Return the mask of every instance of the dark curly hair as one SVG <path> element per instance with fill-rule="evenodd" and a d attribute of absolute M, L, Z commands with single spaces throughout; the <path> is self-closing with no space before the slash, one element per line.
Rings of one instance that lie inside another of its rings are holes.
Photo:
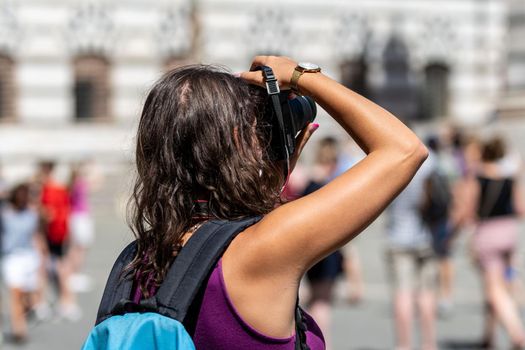
<path fill-rule="evenodd" d="M 138 241 L 138 254 L 126 270 L 129 275 L 138 276 L 138 286 L 145 297 L 150 295 L 150 289 L 160 285 L 180 247 L 182 236 L 203 218 L 196 201 L 207 201 L 208 207 L 206 218 L 233 220 L 253 215 L 269 213 L 279 202 L 280 188 L 283 181 L 282 171 L 270 159 L 268 150 L 269 139 L 268 126 L 262 119 L 266 99 L 259 88 L 252 87 L 223 68 L 205 65 L 192 65 L 177 68 L 168 72 L 155 84 L 146 99 L 138 127 L 136 143 L 136 164 L 138 173 L 131 200 L 130 225 Z"/>
<path fill-rule="evenodd" d="M 504 157 L 506 153 L 506 147 L 505 142 L 503 138 L 499 136 L 495 136 L 485 141 L 482 145 L 481 154 L 482 160 L 486 162 L 491 162 L 496 161 Z"/>

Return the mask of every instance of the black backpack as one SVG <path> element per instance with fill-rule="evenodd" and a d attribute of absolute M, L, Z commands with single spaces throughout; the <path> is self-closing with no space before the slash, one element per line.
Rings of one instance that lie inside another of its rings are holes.
<path fill-rule="evenodd" d="M 434 224 L 439 222 L 448 218 L 450 206 L 452 198 L 449 180 L 442 172 L 436 170 L 431 173 L 429 177 L 425 181 L 425 187 L 423 202 L 421 210 L 421 214 L 423 221 L 429 224 Z"/>
<path fill-rule="evenodd" d="M 180 322 L 191 337 L 194 332 L 206 284 L 212 270 L 228 246 L 236 235 L 260 220 L 261 216 L 235 221 L 223 221 L 215 220 L 207 222 L 195 232 L 177 256 L 166 276 L 164 281 L 154 296 L 141 300 L 138 305 L 132 301 L 133 280 L 126 278 L 122 278 L 122 271 L 133 259 L 136 254 L 137 245 L 134 241 L 126 247 L 117 259 L 110 273 L 98 311 L 95 329 L 111 317 L 135 313 L 156 313 Z M 306 340 L 306 323 L 303 312 L 297 301 L 295 317 L 296 323 L 296 350 L 309 350 Z"/>

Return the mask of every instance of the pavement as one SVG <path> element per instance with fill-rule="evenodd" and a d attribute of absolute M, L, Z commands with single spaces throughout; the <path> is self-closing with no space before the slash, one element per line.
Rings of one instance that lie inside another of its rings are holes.
<path fill-rule="evenodd" d="M 69 322 L 55 318 L 49 322 L 43 323 L 30 322 L 30 340 L 23 346 L 4 344 L 2 348 L 7 350 L 16 349 L 34 350 L 49 349 L 79 349 L 93 324 L 99 302 L 107 276 L 114 260 L 120 251 L 132 238 L 123 214 L 125 192 L 130 182 L 117 178 L 106 184 L 102 195 L 95 196 L 93 204 L 96 225 L 97 239 L 87 258 L 86 271 L 93 279 L 95 283 L 93 291 L 79 295 L 79 303 L 83 311 L 83 318 L 77 322 Z M 387 280 L 384 256 L 384 243 L 383 220 L 380 218 L 351 243 L 356 247 L 361 259 L 366 287 L 364 302 L 356 306 L 346 303 L 346 286 L 343 280 L 338 285 L 333 317 L 333 350 L 384 350 L 394 349 L 394 331 L 392 318 L 390 289 Z M 480 339 L 482 328 L 482 299 L 480 282 L 465 249 L 466 241 L 465 237 L 460 237 L 455 250 L 454 261 L 457 270 L 453 312 L 448 318 L 439 320 L 437 326 L 439 349 L 474 349 L 473 344 Z M 512 135 L 520 150 L 525 151 L 525 139 L 521 138 L 524 126 L 517 123 L 506 128 L 505 133 Z M 500 329 L 497 338 L 497 349 L 509 349 L 508 340 Z M 6 330 L 7 301 L 3 290 L 3 323 Z M 523 242 L 520 247 L 520 252 L 525 252 Z M 522 262 L 518 268 L 524 268 Z"/>

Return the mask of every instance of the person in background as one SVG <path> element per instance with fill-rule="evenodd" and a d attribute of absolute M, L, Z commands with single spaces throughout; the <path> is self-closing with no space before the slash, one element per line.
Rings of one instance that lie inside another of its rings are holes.
<path fill-rule="evenodd" d="M 450 214 L 453 200 L 452 187 L 455 180 L 447 170 L 447 163 L 445 159 L 453 160 L 452 153 L 447 155 L 443 149 L 442 143 L 439 138 L 431 136 L 427 141 L 427 147 L 432 151 L 434 162 L 434 168 L 425 181 L 424 186 L 422 209 L 422 215 L 424 223 L 428 226 L 433 239 L 433 247 L 435 255 L 437 259 L 438 271 L 438 312 L 439 316 L 444 317 L 448 316 L 452 310 L 452 289 L 454 274 L 454 268 L 451 256 L 453 239 L 454 239 L 455 228 L 450 218 Z"/>
<path fill-rule="evenodd" d="M 288 180 L 282 192 L 281 196 L 285 202 L 289 202 L 301 197 L 301 195 L 304 191 L 309 182 L 309 176 L 308 171 L 304 165 L 298 162 L 293 170 L 293 171 L 289 176 Z"/>
<path fill-rule="evenodd" d="M 307 308 L 318 324 L 324 335 L 326 343 L 326 348 L 330 349 L 331 308 L 333 303 L 335 282 L 337 278 L 343 271 L 343 256 L 338 250 L 320 261 L 307 271 L 306 276 L 310 284 L 310 298 L 307 303 Z M 325 137 L 319 141 L 311 178 L 302 194 L 303 197 L 316 191 L 333 179 L 337 169 L 339 149 L 337 140 L 332 137 Z"/>
<path fill-rule="evenodd" d="M 84 164 L 77 164 L 72 169 L 69 187 L 70 202 L 71 206 L 70 225 L 71 236 L 70 237 L 70 247 L 68 253 L 68 258 L 71 265 L 72 273 L 70 280 L 70 287 L 76 291 L 88 291 L 91 287 L 91 281 L 89 277 L 81 272 L 84 263 L 87 250 L 92 245 L 94 238 L 94 230 L 92 218 L 89 205 L 89 187 L 88 182 L 84 174 L 85 169 Z"/>
<path fill-rule="evenodd" d="M 66 187 L 55 181 L 53 177 L 54 162 L 42 162 L 40 167 L 42 182 L 40 202 L 44 225 L 44 230 L 50 255 L 50 263 L 58 278 L 59 299 L 58 312 L 61 317 L 70 320 L 78 320 L 81 316 L 81 312 L 75 300 L 75 296 L 72 291 L 69 285 L 69 278 L 71 274 L 71 265 L 66 257 L 67 243 L 69 232 L 70 200 Z"/>
<path fill-rule="evenodd" d="M 4 179 L 2 172 L 2 166 L 0 162 L 0 207 L 4 204 L 8 196 L 8 187 L 6 182 Z"/>
<path fill-rule="evenodd" d="M 0 209 L 1 211 L 6 202 L 8 195 L 8 187 L 6 182 L 3 177 L 1 162 L 0 165 Z M 0 237 L 2 236 L 3 230 L 2 217 L 0 214 Z M 0 336 L 0 345 L 1 343 L 1 334 Z M 0 244 L 0 252 L 2 248 Z M 1 238 L 0 241 L 1 243 Z"/>
<path fill-rule="evenodd" d="M 35 301 L 33 293 L 38 290 L 39 278 L 38 272 L 41 262 L 38 246 L 45 245 L 44 240 L 38 230 L 39 226 L 39 217 L 37 209 L 29 205 L 29 187 L 26 183 L 15 186 L 10 195 L 9 202 L 1 211 L 3 227 L 2 240 L 2 271 L 4 280 L 9 291 L 10 301 L 10 317 L 13 342 L 18 343 L 24 342 L 27 337 L 27 324 L 25 315 L 34 305 Z"/>
<path fill-rule="evenodd" d="M 456 127 L 452 127 L 444 127 L 439 134 L 438 138 L 436 140 L 439 145 L 439 159 L 441 171 L 448 176 L 450 182 L 454 183 L 465 174 L 467 167 L 464 151 L 464 145 L 466 141 L 466 137 L 463 131 Z"/>
<path fill-rule="evenodd" d="M 353 242 L 350 242 L 342 248 L 344 267 L 343 265 L 347 287 L 347 300 L 352 305 L 357 305 L 362 301 L 365 291 L 360 258 L 358 250 Z M 338 153 L 338 162 L 337 167 L 334 173 L 334 178 L 342 174 L 364 158 L 365 154 L 360 150 L 358 145 L 353 140 L 349 140 L 342 148 L 341 152 Z"/>
<path fill-rule="evenodd" d="M 0 211 L 1 211 L 5 203 L 5 202 L 7 195 L 7 186 L 2 175 L 2 171 L 1 162 L 0 164 Z M 0 238 L 3 234 L 2 214 L 0 215 Z M 3 336 L 0 331 L 0 347 L 3 342 Z M 1 238 L 0 241 L 0 253 L 2 249 L 1 244 Z M 2 302 L 1 294 L 0 297 L 0 306 Z M 0 282 L 0 288 L 2 288 L 2 284 Z M 1 307 L 0 310 L 1 312 Z"/>
<path fill-rule="evenodd" d="M 481 163 L 477 172 L 477 177 L 473 179 L 473 187 L 475 191 L 471 191 L 471 202 L 475 203 L 473 216 L 477 224 L 472 243 L 472 248 L 483 283 L 486 301 L 486 309 L 485 332 L 482 346 L 492 348 L 495 334 L 496 321 L 500 322 L 510 337 L 514 349 L 523 349 L 525 345 L 525 331 L 516 305 L 513 299 L 507 282 L 508 274 L 513 265 L 518 244 L 519 224 L 519 218 L 525 215 L 525 206 L 521 190 L 519 165 L 510 166 L 508 161 L 505 142 L 501 137 L 494 137 L 483 143 L 481 150 Z"/>
<path fill-rule="evenodd" d="M 343 260 L 344 266 L 343 266 L 346 282 L 348 286 L 347 291 L 347 300 L 350 305 L 356 305 L 362 302 L 365 293 L 363 276 L 362 274 L 361 263 L 358 250 L 353 243 L 349 243 L 343 247 Z"/>
<path fill-rule="evenodd" d="M 414 312 L 414 304 L 418 306 L 421 328 L 421 350 L 437 350 L 435 327 L 436 314 L 434 288 L 436 276 L 436 269 L 431 234 L 421 215 L 421 207 L 425 189 L 425 183 L 434 169 L 433 160 L 434 156 L 431 152 L 429 157 L 409 184 L 390 205 L 387 210 L 387 226 L 386 230 L 388 238 L 387 259 L 387 270 L 393 289 L 393 303 L 396 337 L 396 350 L 405 350 L 412 349 L 412 335 Z"/>
<path fill-rule="evenodd" d="M 471 135 L 464 139 L 462 150 L 464 162 L 464 168 L 461 177 L 453 184 L 452 189 L 453 194 L 452 199 L 451 210 L 449 214 L 452 226 L 456 227 L 458 232 L 464 232 L 470 236 L 475 228 L 475 210 L 476 204 L 474 200 L 478 189 L 476 179 L 480 162 L 481 154 L 481 146 L 478 137 Z"/>
<path fill-rule="evenodd" d="M 8 187 L 6 182 L 3 177 L 2 170 L 2 166 L 0 162 L 0 210 L 2 209 L 5 204 L 6 201 L 8 196 Z M 2 233 L 2 227 L 1 214 L 0 217 L 0 236 Z M 1 245 L 0 247 L 0 252 L 1 250 Z M 1 339 L 1 334 L 0 337 Z"/>
<path fill-rule="evenodd" d="M 525 291 L 523 283 L 523 277 L 519 267 L 521 263 L 521 256 L 518 256 L 506 269 L 505 274 L 509 289 L 514 300 L 521 309 L 525 304 Z M 515 151 L 511 151 L 506 153 L 505 157 L 499 162 L 503 176 L 504 175 L 512 177 L 516 177 L 521 174 L 522 162 L 521 155 Z"/>

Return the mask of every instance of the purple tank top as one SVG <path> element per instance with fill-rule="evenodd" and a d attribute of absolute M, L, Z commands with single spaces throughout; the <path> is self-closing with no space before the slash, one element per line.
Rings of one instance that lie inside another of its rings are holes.
<path fill-rule="evenodd" d="M 243 350 L 247 349 L 254 350 L 295 350 L 295 335 L 287 338 L 273 338 L 260 333 L 243 320 L 236 310 L 227 293 L 224 282 L 222 270 L 222 258 L 212 272 L 207 284 L 193 339 L 197 350 Z M 305 314 L 307 326 L 307 343 L 311 350 L 325 350 L 325 345 L 323 335 L 315 322 L 309 315 Z"/>
<path fill-rule="evenodd" d="M 77 213 L 89 213 L 88 197 L 89 195 L 88 183 L 82 178 L 77 178 L 73 184 L 71 189 L 70 196 L 71 208 L 72 212 Z"/>

